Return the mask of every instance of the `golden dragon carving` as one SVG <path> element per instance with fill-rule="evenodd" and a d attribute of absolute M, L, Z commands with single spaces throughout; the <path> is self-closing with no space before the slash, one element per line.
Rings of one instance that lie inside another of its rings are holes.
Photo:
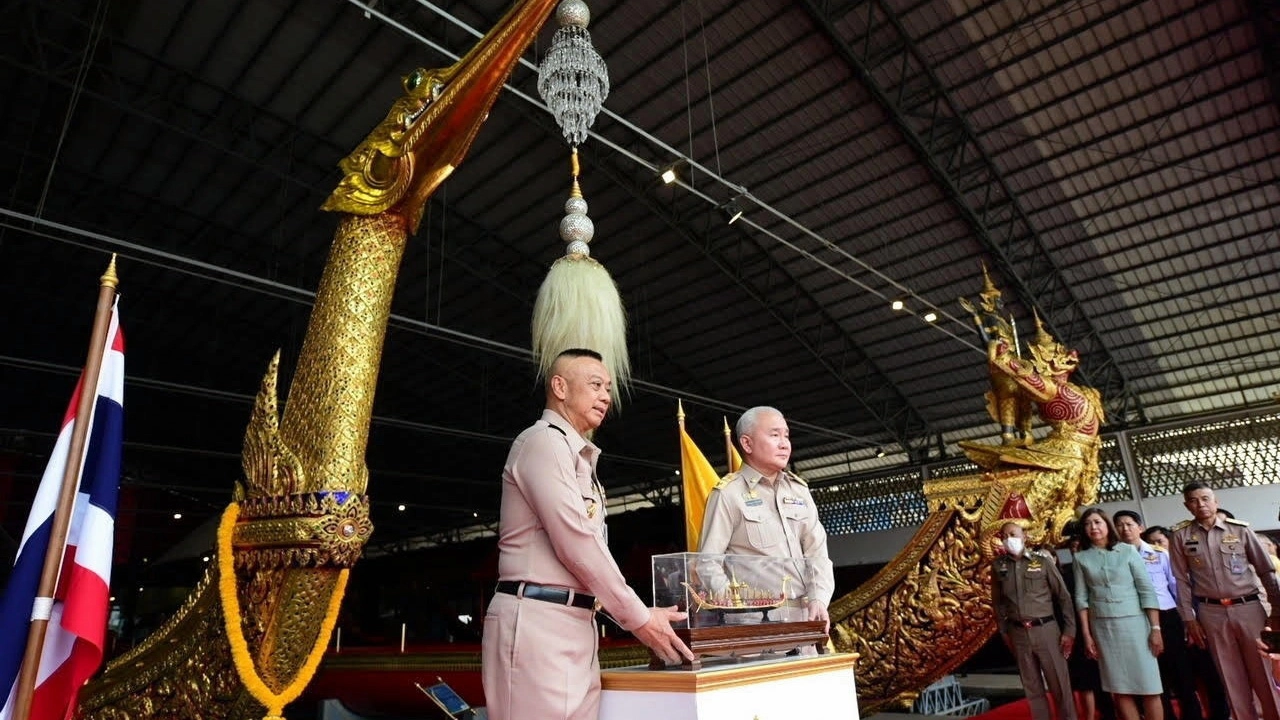
<path fill-rule="evenodd" d="M 266 708 L 249 685 L 282 698 L 305 685 L 314 669 L 313 649 L 327 645 L 331 616 L 342 599 L 346 570 L 355 563 L 372 531 L 366 495 L 368 476 L 365 458 L 377 377 L 395 283 L 407 237 L 415 231 L 427 199 L 462 160 L 511 70 L 553 9 L 555 0 L 520 0 L 461 60 L 445 69 L 415 71 L 404 80 L 405 93 L 359 147 L 339 164 L 345 175 L 323 209 L 341 213 L 282 418 L 277 413 L 276 359 L 272 361 L 260 388 L 245 437 L 242 459 L 244 482 L 237 483 L 232 510 L 224 520 L 231 559 L 213 563 L 179 611 L 135 649 L 115 660 L 81 694 L 78 717 L 108 720 L 172 717 L 207 719 L 262 717 Z M 231 636 L 241 639 L 253 682 L 239 673 Z M 227 588 L 241 616 L 224 626 Z M 232 567 L 233 580 L 220 572 L 219 566 Z"/>
<path fill-rule="evenodd" d="M 1078 363 L 1076 353 L 1057 343 L 1038 322 L 1029 360 L 1020 357 L 1010 323 L 989 316 L 999 309 L 999 295 L 987 277 L 980 312 L 966 302 L 988 346 L 988 365 L 994 383 L 987 404 L 994 420 L 1001 424 L 1003 444 L 960 443 L 965 452 L 985 472 L 924 483 L 929 516 L 904 549 L 869 581 L 831 604 L 832 638 L 838 650 L 858 652 L 857 685 L 861 713 L 889 706 L 908 707 L 925 687 L 958 667 L 984 645 L 996 629 L 991 606 L 990 567 L 998 545 L 994 535 L 1011 509 L 1023 511 L 1031 543 L 1053 542 L 1078 507 L 1097 501 L 1099 432 L 1103 418 L 1100 395 L 1093 389 L 1074 385 L 1068 380 Z M 1021 415 L 1032 407 L 1051 431 L 1039 441 L 1018 430 L 1030 427 L 1030 418 Z"/>

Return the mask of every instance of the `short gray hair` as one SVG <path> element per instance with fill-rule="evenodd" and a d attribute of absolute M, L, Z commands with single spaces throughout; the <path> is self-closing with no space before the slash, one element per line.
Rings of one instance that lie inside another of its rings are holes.
<path fill-rule="evenodd" d="M 766 413 L 774 413 L 784 417 L 780 410 L 770 406 L 757 406 L 749 409 L 742 414 L 735 425 L 735 436 L 739 438 L 754 431 L 758 423 L 759 416 Z"/>

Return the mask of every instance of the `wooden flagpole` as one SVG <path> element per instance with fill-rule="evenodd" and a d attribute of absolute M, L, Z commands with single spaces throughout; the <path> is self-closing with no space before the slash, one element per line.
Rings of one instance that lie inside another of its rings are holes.
<path fill-rule="evenodd" d="M 20 673 L 17 681 L 13 717 L 17 720 L 28 720 L 44 642 L 58 582 L 77 491 L 82 461 L 91 417 L 97 397 L 97 387 L 118 280 L 114 253 L 107 269 L 100 279 L 100 289 L 88 354 L 83 373 L 83 380 L 59 496 L 53 519 L 50 542 L 46 551 Z"/>

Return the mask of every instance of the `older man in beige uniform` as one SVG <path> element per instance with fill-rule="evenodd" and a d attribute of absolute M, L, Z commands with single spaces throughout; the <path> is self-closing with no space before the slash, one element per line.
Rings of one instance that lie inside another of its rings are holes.
<path fill-rule="evenodd" d="M 761 406 L 747 410 L 736 424 L 735 432 L 742 450 L 744 466 L 738 472 L 729 474 L 716 485 L 708 498 L 701 535 L 700 553 L 735 554 L 809 559 L 811 572 L 805 583 L 808 620 L 823 620 L 829 625 L 828 606 L 834 591 L 833 566 L 828 556 L 826 535 L 819 518 L 816 505 L 805 481 L 784 470 L 790 458 L 789 430 L 782 414 L 774 408 Z"/>
<path fill-rule="evenodd" d="M 504 467 L 498 542 L 498 589 L 486 612 L 482 645 L 482 676 L 490 720 L 597 720 L 600 691 L 595 610 L 603 608 L 623 627 L 669 662 L 693 656 L 669 625 L 685 616 L 671 608 L 648 608 L 627 584 L 607 548 L 605 533 L 605 497 L 595 471 L 600 452 L 586 437 L 601 424 L 610 406 L 611 378 L 599 354 L 589 350 L 567 350 L 556 359 L 546 383 L 546 408 L 541 419 L 516 438 Z"/>
<path fill-rule="evenodd" d="M 1280 720 L 1280 698 L 1270 677 L 1266 661 L 1257 651 L 1256 643 L 1268 621 L 1250 566 L 1256 571 L 1273 608 L 1280 608 L 1280 590 L 1273 565 L 1255 534 L 1246 523 L 1217 516 L 1217 501 L 1212 489 L 1202 483 L 1190 483 L 1183 489 L 1184 504 L 1195 518 L 1171 529 L 1170 552 L 1174 574 L 1180 588 L 1189 588 L 1189 592 L 1178 592 L 1178 610 L 1185 623 L 1189 642 L 1208 647 L 1226 689 L 1234 720 L 1259 720 L 1254 701 L 1255 695 L 1265 720 Z"/>

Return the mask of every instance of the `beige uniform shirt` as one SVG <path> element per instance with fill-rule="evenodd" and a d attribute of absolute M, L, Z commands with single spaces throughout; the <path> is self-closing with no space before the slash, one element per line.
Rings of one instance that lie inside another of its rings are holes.
<path fill-rule="evenodd" d="M 1005 633 L 1022 622 L 1055 616 L 1055 606 L 1060 609 L 1063 622 L 1060 634 L 1075 637 L 1076 623 L 1074 605 L 1053 555 L 1041 550 L 1026 550 L 1019 558 L 1006 554 L 997 556 L 992 565 L 992 598 L 999 632 Z"/>
<path fill-rule="evenodd" d="M 793 475 L 782 471 L 772 486 L 762 481 L 760 473 L 746 464 L 738 473 L 731 473 L 719 482 L 708 498 L 701 535 L 700 553 L 731 554 L 800 558 L 807 558 L 811 564 L 810 577 L 805 579 L 807 598 L 829 604 L 834 592 L 833 566 L 828 555 L 826 534 L 820 522 L 816 505 L 807 485 Z"/>
<path fill-rule="evenodd" d="M 623 628 L 631 630 L 649 621 L 649 609 L 626 582 L 608 549 L 605 534 L 605 497 L 594 471 L 601 451 L 578 433 L 568 421 L 552 410 L 544 410 L 542 419 L 520 434 L 514 442 L 504 468 L 498 541 L 498 580 L 523 581 L 568 588 L 593 595 Z"/>
<path fill-rule="evenodd" d="M 1280 595 L 1274 566 L 1254 532 L 1244 522 L 1218 518 L 1208 530 L 1195 521 L 1188 521 L 1175 527 L 1170 535 L 1170 556 L 1175 577 L 1179 585 L 1178 602 L 1179 613 L 1184 620 L 1196 620 L 1192 596 L 1221 599 L 1248 596 L 1258 592 L 1257 584 L 1260 580 L 1270 603 L 1274 606 Z M 1251 566 L 1256 574 L 1249 572 Z"/>

